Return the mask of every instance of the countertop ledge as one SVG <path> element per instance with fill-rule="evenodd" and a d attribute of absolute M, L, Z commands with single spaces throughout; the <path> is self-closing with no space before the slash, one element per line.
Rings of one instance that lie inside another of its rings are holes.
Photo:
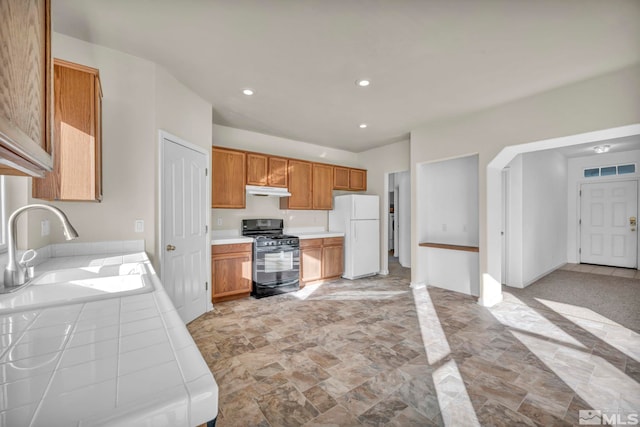
<path fill-rule="evenodd" d="M 314 232 L 302 233 L 294 234 L 300 238 L 298 239 L 308 239 L 323 238 L 340 237 L 344 237 L 344 233 L 340 232 L 334 232 L 329 231 L 325 232 Z"/>
<path fill-rule="evenodd" d="M 0 408 L 0 424 L 41 426 L 48 425 L 136 425 L 154 420 L 154 425 L 191 427 L 215 419 L 218 409 L 218 387 L 208 367 L 145 254 L 133 253 L 56 257 L 47 262 L 58 268 L 77 269 L 79 273 L 98 265 L 111 266 L 133 261 L 144 263 L 146 280 L 151 281 L 153 288 L 150 292 L 134 295 L 114 296 L 98 300 L 54 305 L 4 313 L 0 310 L 0 382 L 5 390 L 15 389 L 18 393 Z"/>
<path fill-rule="evenodd" d="M 211 245 L 219 245 L 234 244 L 249 243 L 253 243 L 253 238 L 240 236 L 233 237 L 214 237 L 211 241 Z"/>

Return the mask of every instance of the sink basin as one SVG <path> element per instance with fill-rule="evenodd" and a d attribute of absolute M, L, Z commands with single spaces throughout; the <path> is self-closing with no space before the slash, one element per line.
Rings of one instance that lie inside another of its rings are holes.
<path fill-rule="evenodd" d="M 106 266 L 56 270 L 45 273 L 31 281 L 27 286 L 13 293 L 0 295 L 0 314 L 16 311 L 64 304 L 85 302 L 142 293 L 151 292 L 154 288 L 150 278 L 146 275 L 147 271 L 143 263 L 125 263 L 125 264 Z"/>
<path fill-rule="evenodd" d="M 80 268 L 56 270 L 45 273 L 31 281 L 31 285 L 45 285 L 55 283 L 75 281 L 80 281 L 125 275 L 139 275 L 144 274 L 144 269 L 140 263 L 124 263 L 126 264 L 92 267 L 84 267 Z"/>

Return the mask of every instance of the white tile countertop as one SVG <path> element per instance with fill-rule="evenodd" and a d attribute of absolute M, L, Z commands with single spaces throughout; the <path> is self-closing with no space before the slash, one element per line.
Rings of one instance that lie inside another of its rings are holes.
<path fill-rule="evenodd" d="M 218 386 L 184 324 L 170 300 L 144 252 L 133 252 L 55 257 L 54 251 L 49 251 L 54 255 L 37 266 L 36 275 L 64 269 L 65 273 L 75 269 L 84 277 L 89 273 L 135 263 L 143 266 L 144 289 L 133 292 L 82 294 L 75 300 L 60 299 L 46 306 L 36 305 L 11 306 L 0 310 L 0 426 L 122 426 L 143 425 L 192 427 L 215 419 L 218 409 Z M 12 298 L 24 290 L 19 290 L 12 294 L 0 295 L 0 303 L 7 298 Z M 68 285 L 82 286 L 86 282 L 69 280 Z M 136 274 L 125 268 L 125 274 Z M 72 253 L 83 252 L 75 248 Z"/>

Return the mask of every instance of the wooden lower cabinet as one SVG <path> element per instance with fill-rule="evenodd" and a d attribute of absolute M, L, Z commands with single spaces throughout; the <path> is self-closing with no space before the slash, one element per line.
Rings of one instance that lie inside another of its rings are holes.
<path fill-rule="evenodd" d="M 309 283 L 320 282 L 334 279 L 339 277 L 343 274 L 344 268 L 344 246 L 342 237 L 331 238 L 305 239 L 300 240 L 300 260 L 301 270 L 300 275 L 301 287 Z"/>
<path fill-rule="evenodd" d="M 252 288 L 252 243 L 241 243 L 243 244 L 212 245 L 212 302 L 218 302 L 245 297 L 249 296 Z"/>
<path fill-rule="evenodd" d="M 300 259 L 300 273 L 301 287 L 304 283 L 308 283 L 320 280 L 322 277 L 322 239 L 311 239 L 307 240 L 301 240 Z M 309 242 L 309 244 L 303 246 L 303 242 Z"/>
<path fill-rule="evenodd" d="M 338 237 L 336 238 L 327 238 L 323 239 L 322 264 L 322 277 L 325 279 L 330 279 L 340 277 L 344 271 L 344 252 L 343 237 Z"/>

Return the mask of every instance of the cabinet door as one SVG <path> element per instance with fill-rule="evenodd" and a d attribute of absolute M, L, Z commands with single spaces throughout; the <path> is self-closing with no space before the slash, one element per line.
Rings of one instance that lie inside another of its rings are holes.
<path fill-rule="evenodd" d="M 268 184 L 268 157 L 264 155 L 252 153 L 247 153 L 247 179 L 246 183 L 249 185 L 255 185 L 264 186 Z"/>
<path fill-rule="evenodd" d="M 245 208 L 246 201 L 245 194 L 245 181 L 246 153 L 239 151 L 214 147 L 212 149 L 212 208 Z"/>
<path fill-rule="evenodd" d="M 49 200 L 82 201 L 101 201 L 101 90 L 98 70 L 90 67 L 56 59 L 54 63 L 54 154 L 54 170 L 42 179 L 34 179 L 32 190 L 34 198 L 41 198 Z"/>
<path fill-rule="evenodd" d="M 273 157 L 269 157 L 268 178 L 268 186 L 287 188 L 288 184 L 288 172 L 287 174 L 288 159 L 284 158 Z"/>
<path fill-rule="evenodd" d="M 322 278 L 322 247 L 309 247 L 300 250 L 301 280 L 304 283 L 315 281 Z"/>
<path fill-rule="evenodd" d="M 365 191 L 367 187 L 366 170 L 356 169 L 349 169 L 349 189 L 355 191 Z"/>
<path fill-rule="evenodd" d="M 312 163 L 304 161 L 294 160 L 288 160 L 288 176 L 290 197 L 283 197 L 280 199 L 281 209 L 313 209 L 312 198 Z"/>
<path fill-rule="evenodd" d="M 329 165 L 319 164 L 313 163 L 313 188 L 312 192 L 313 200 L 313 209 L 322 210 L 331 210 L 333 206 L 332 205 L 333 199 L 332 195 L 333 185 L 333 167 Z"/>
<path fill-rule="evenodd" d="M 334 166 L 334 184 L 333 188 L 336 190 L 349 190 L 349 176 L 350 172 L 349 168 Z"/>
<path fill-rule="evenodd" d="M 53 162 L 51 155 L 52 97 L 52 72 L 50 41 L 51 34 L 50 17 L 51 9 L 49 0 L 1 0 L 0 5 L 0 103 L 0 159 L 4 160 L 0 167 L 0 174 L 43 176 L 44 172 L 52 170 Z"/>
<path fill-rule="evenodd" d="M 322 278 L 332 278 L 341 276 L 344 270 L 344 254 L 342 245 L 336 245 L 334 246 L 327 246 L 323 247 L 322 256 Z"/>
<path fill-rule="evenodd" d="M 215 301 L 224 297 L 237 294 L 250 293 L 252 285 L 251 260 L 251 254 L 227 254 L 225 255 L 217 255 L 212 258 L 212 300 Z"/>

